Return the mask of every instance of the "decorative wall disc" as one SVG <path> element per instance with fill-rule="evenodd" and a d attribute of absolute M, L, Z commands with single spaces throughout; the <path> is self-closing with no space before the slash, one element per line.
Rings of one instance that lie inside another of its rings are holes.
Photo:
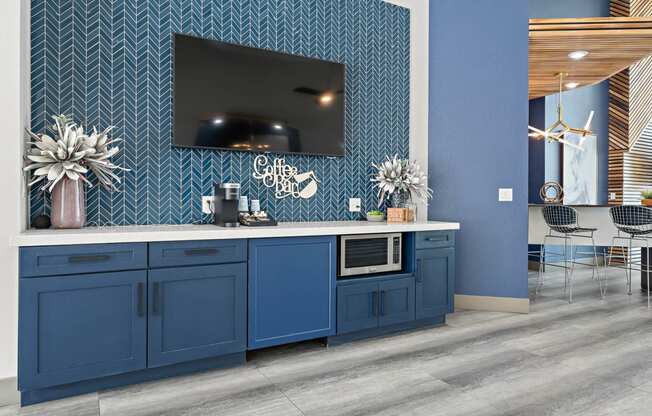
<path fill-rule="evenodd" d="M 546 182 L 540 189 L 540 197 L 544 203 L 562 203 L 564 194 L 563 189 L 558 182 L 550 181 L 552 182 Z"/>
<path fill-rule="evenodd" d="M 274 188 L 276 198 L 280 199 L 285 198 L 290 196 L 295 198 L 308 199 L 312 197 L 317 193 L 319 181 L 313 171 L 309 171 L 304 173 L 299 173 L 297 168 L 286 164 L 285 159 L 276 157 L 271 165 L 269 159 L 266 155 L 259 155 L 254 160 L 254 168 L 253 177 L 258 180 L 262 181 L 263 185 L 269 188 Z"/>

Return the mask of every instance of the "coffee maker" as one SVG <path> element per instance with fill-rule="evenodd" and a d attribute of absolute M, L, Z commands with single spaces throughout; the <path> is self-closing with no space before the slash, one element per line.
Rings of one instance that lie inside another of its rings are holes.
<path fill-rule="evenodd" d="M 239 227 L 239 203 L 241 186 L 237 183 L 216 183 L 214 186 L 215 197 L 214 204 L 214 221 L 215 225 L 225 227 Z"/>

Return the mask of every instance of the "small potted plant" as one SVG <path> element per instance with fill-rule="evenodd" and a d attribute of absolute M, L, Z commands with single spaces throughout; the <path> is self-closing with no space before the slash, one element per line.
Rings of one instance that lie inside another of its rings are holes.
<path fill-rule="evenodd" d="M 380 222 L 384 221 L 385 217 L 384 213 L 382 211 L 378 210 L 371 210 L 373 211 L 368 211 L 366 214 L 367 221 L 374 222 Z"/>
<path fill-rule="evenodd" d="M 427 185 L 427 176 L 421 169 L 417 162 L 399 158 L 396 154 L 391 160 L 388 156 L 385 161 L 379 164 L 372 164 L 373 168 L 377 171 L 371 181 L 378 190 L 380 208 L 388 197 L 391 206 L 387 211 L 387 222 L 411 222 L 416 220 L 416 208 L 415 201 L 426 201 L 432 197 L 432 191 Z"/>
<path fill-rule="evenodd" d="M 647 206 L 652 206 L 652 189 L 648 189 L 641 192 L 641 196 L 642 200 L 641 201 L 642 205 Z"/>
<path fill-rule="evenodd" d="M 87 175 L 92 171 L 102 186 L 110 190 L 117 190 L 114 182 L 120 183 L 120 177 L 112 171 L 117 170 L 127 170 L 112 163 L 109 159 L 119 152 L 119 148 L 111 145 L 122 140 L 109 138 L 110 128 L 100 132 L 95 128 L 88 134 L 68 117 L 64 115 L 53 116 L 55 123 L 51 128 L 52 136 L 45 133 L 38 134 L 26 129 L 29 139 L 24 172 L 31 172 L 32 178 L 28 185 L 42 184 L 41 190 L 51 194 L 51 223 L 56 228 L 80 228 L 84 226 L 86 219 L 84 184 L 93 186 Z"/>

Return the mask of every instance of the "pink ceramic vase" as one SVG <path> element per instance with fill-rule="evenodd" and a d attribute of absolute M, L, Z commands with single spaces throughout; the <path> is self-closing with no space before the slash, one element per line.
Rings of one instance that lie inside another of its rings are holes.
<path fill-rule="evenodd" d="M 51 193 L 51 200 L 52 204 L 51 211 L 51 222 L 53 227 L 59 229 L 73 229 L 82 228 L 86 221 L 86 212 L 84 186 L 81 180 L 75 181 L 65 177 L 56 184 Z"/>

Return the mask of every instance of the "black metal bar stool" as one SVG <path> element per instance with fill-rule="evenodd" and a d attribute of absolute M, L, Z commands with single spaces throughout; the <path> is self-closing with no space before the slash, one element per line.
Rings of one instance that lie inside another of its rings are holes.
<path fill-rule="evenodd" d="M 649 240 L 652 235 L 652 208 L 642 206 L 630 205 L 618 206 L 610 208 L 610 215 L 613 221 L 614 225 L 618 230 L 618 235 L 613 237 L 608 257 L 607 267 L 611 267 L 613 258 L 618 258 L 623 259 L 626 274 L 628 294 L 632 295 L 632 270 L 640 271 L 646 274 L 647 280 L 647 297 L 648 309 L 651 305 L 650 292 L 650 267 L 634 260 L 633 249 L 638 248 L 645 248 L 649 250 L 650 245 Z M 626 250 L 626 254 L 618 255 L 613 255 L 613 248 L 618 240 L 625 242 L 625 244 L 619 246 Z M 635 242 L 646 243 L 637 246 L 633 246 Z"/>
<path fill-rule="evenodd" d="M 580 226 L 578 222 L 578 213 L 574 208 L 561 205 L 548 205 L 543 208 L 543 216 L 545 221 L 549 228 L 549 232 L 544 238 L 543 245 L 539 253 L 539 280 L 536 291 L 537 295 L 544 282 L 544 265 L 564 268 L 565 274 L 564 294 L 569 287 L 569 303 L 573 302 L 573 279 L 574 265 L 579 264 L 593 267 L 592 274 L 593 279 L 599 281 L 601 297 L 604 297 L 605 293 L 599 271 L 597 253 L 594 237 L 597 228 L 589 228 Z M 578 254 L 593 254 L 593 264 L 577 262 L 575 257 L 577 253 L 573 240 L 575 238 L 579 238 L 591 240 L 592 252 L 583 252 Z M 563 265 L 547 261 L 546 248 L 549 239 L 559 239 L 563 240 L 564 246 L 564 251 L 562 255 L 554 254 L 548 255 L 563 259 Z"/>

